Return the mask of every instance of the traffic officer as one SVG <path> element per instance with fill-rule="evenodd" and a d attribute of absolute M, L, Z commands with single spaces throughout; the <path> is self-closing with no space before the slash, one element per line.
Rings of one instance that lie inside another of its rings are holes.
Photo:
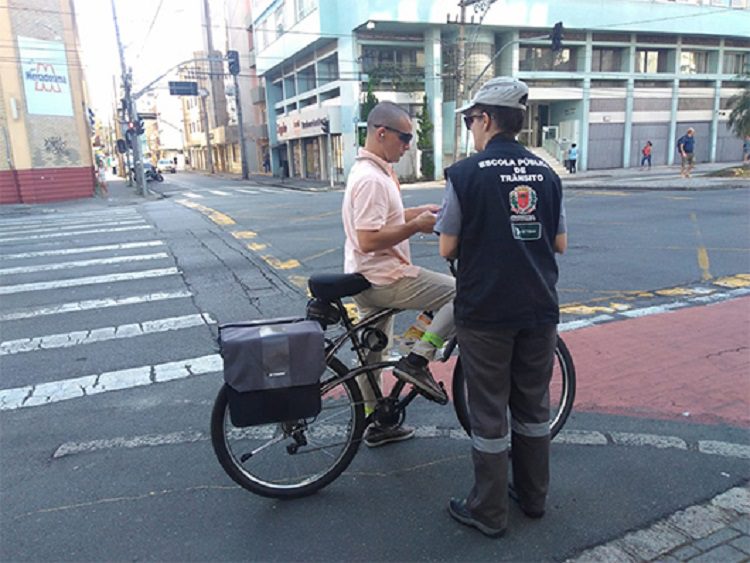
<path fill-rule="evenodd" d="M 508 516 L 508 453 L 512 446 L 513 480 L 520 508 L 529 517 L 538 518 L 544 515 L 549 478 L 549 385 L 553 364 L 559 313 L 556 286 L 558 275 L 555 253 L 563 253 L 567 246 L 562 187 L 558 175 L 542 160 L 515 140 L 524 123 L 529 88 L 521 81 L 504 76 L 487 80 L 469 104 L 458 109 L 472 135 L 477 153 L 446 169 L 446 194 L 436 228 L 440 235 L 440 254 L 447 258 L 458 258 L 457 291 L 454 310 L 462 366 L 465 371 L 471 420 L 474 485 L 465 499 L 450 499 L 449 513 L 457 521 L 476 528 L 487 536 L 498 537 L 506 531 Z"/>

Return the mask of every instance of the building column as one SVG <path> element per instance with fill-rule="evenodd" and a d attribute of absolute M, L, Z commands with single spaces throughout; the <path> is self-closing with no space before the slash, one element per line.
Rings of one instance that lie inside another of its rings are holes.
<path fill-rule="evenodd" d="M 709 159 L 712 163 L 716 162 L 718 140 L 719 122 L 721 107 L 721 80 L 717 78 L 714 85 L 714 98 L 710 136 L 711 138 L 709 152 Z M 718 52 L 717 68 L 715 70 L 718 76 L 723 75 L 723 64 L 725 43 L 725 39 L 721 37 Z"/>
<path fill-rule="evenodd" d="M 586 77 L 583 81 L 583 96 L 581 108 L 581 127 L 579 143 L 579 148 L 578 169 L 585 172 L 588 168 L 589 123 L 590 104 L 591 88 L 591 77 Z"/>
<path fill-rule="evenodd" d="M 353 35 L 338 37 L 338 61 L 340 75 L 350 79 L 339 80 L 339 84 L 341 104 L 339 108 L 340 114 L 341 139 L 343 156 L 343 173 L 345 178 L 353 165 L 358 151 L 358 144 L 357 125 L 359 121 L 359 105 L 362 97 L 360 81 L 351 79 L 355 77 L 360 77 L 361 73 L 360 64 L 358 60 L 360 56 L 356 40 Z"/>
<path fill-rule="evenodd" d="M 632 77 L 627 79 L 626 94 L 625 120 L 624 127 L 623 162 L 623 168 L 629 168 L 631 159 L 632 132 L 634 100 L 634 85 L 635 79 Z"/>
<path fill-rule="evenodd" d="M 425 34 L 425 91 L 427 98 L 430 115 L 433 125 L 433 142 L 434 180 L 441 179 L 443 175 L 443 140 L 444 136 L 442 111 L 443 105 L 442 60 L 442 48 L 440 27 L 432 27 Z"/>
<path fill-rule="evenodd" d="M 670 114 L 670 118 L 669 135 L 667 157 L 667 164 L 672 166 L 675 162 L 675 150 L 671 147 L 675 147 L 677 136 L 677 117 L 679 105 L 679 79 L 675 78 L 673 81 L 673 87 Z"/>

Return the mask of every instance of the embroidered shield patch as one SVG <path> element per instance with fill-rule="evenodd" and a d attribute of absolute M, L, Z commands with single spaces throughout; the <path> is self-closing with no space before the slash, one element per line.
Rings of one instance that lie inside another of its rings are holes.
<path fill-rule="evenodd" d="M 537 199 L 537 195 L 534 189 L 526 185 L 521 185 L 513 189 L 509 195 L 511 212 L 518 214 L 525 215 L 532 213 L 536 209 Z"/>

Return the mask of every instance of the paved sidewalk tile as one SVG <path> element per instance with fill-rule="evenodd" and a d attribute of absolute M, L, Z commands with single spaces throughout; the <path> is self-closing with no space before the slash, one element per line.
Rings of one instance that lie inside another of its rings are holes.
<path fill-rule="evenodd" d="M 690 560 L 691 563 L 742 563 L 747 561 L 747 555 L 740 551 L 726 544 L 713 549 L 710 551 Z"/>

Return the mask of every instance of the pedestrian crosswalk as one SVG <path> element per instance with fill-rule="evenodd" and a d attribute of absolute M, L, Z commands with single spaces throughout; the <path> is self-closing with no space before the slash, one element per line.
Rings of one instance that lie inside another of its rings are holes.
<path fill-rule="evenodd" d="M 289 190 L 260 187 L 246 188 L 241 188 L 234 186 L 221 186 L 217 188 L 197 188 L 192 185 L 188 191 L 163 189 L 161 190 L 165 195 L 178 196 L 190 199 L 198 200 L 216 196 L 221 197 L 232 197 L 248 195 L 253 196 L 275 195 L 289 195 Z M 313 196 L 317 192 L 302 191 L 298 190 L 293 192 L 298 197 Z"/>
<path fill-rule="evenodd" d="M 220 371 L 221 360 L 215 352 L 212 328 L 217 321 L 206 312 L 198 310 L 167 243 L 136 208 L 112 208 L 89 211 L 62 212 L 18 218 L 0 216 L 0 412 L 36 406 L 112 391 L 120 391 Z"/>

